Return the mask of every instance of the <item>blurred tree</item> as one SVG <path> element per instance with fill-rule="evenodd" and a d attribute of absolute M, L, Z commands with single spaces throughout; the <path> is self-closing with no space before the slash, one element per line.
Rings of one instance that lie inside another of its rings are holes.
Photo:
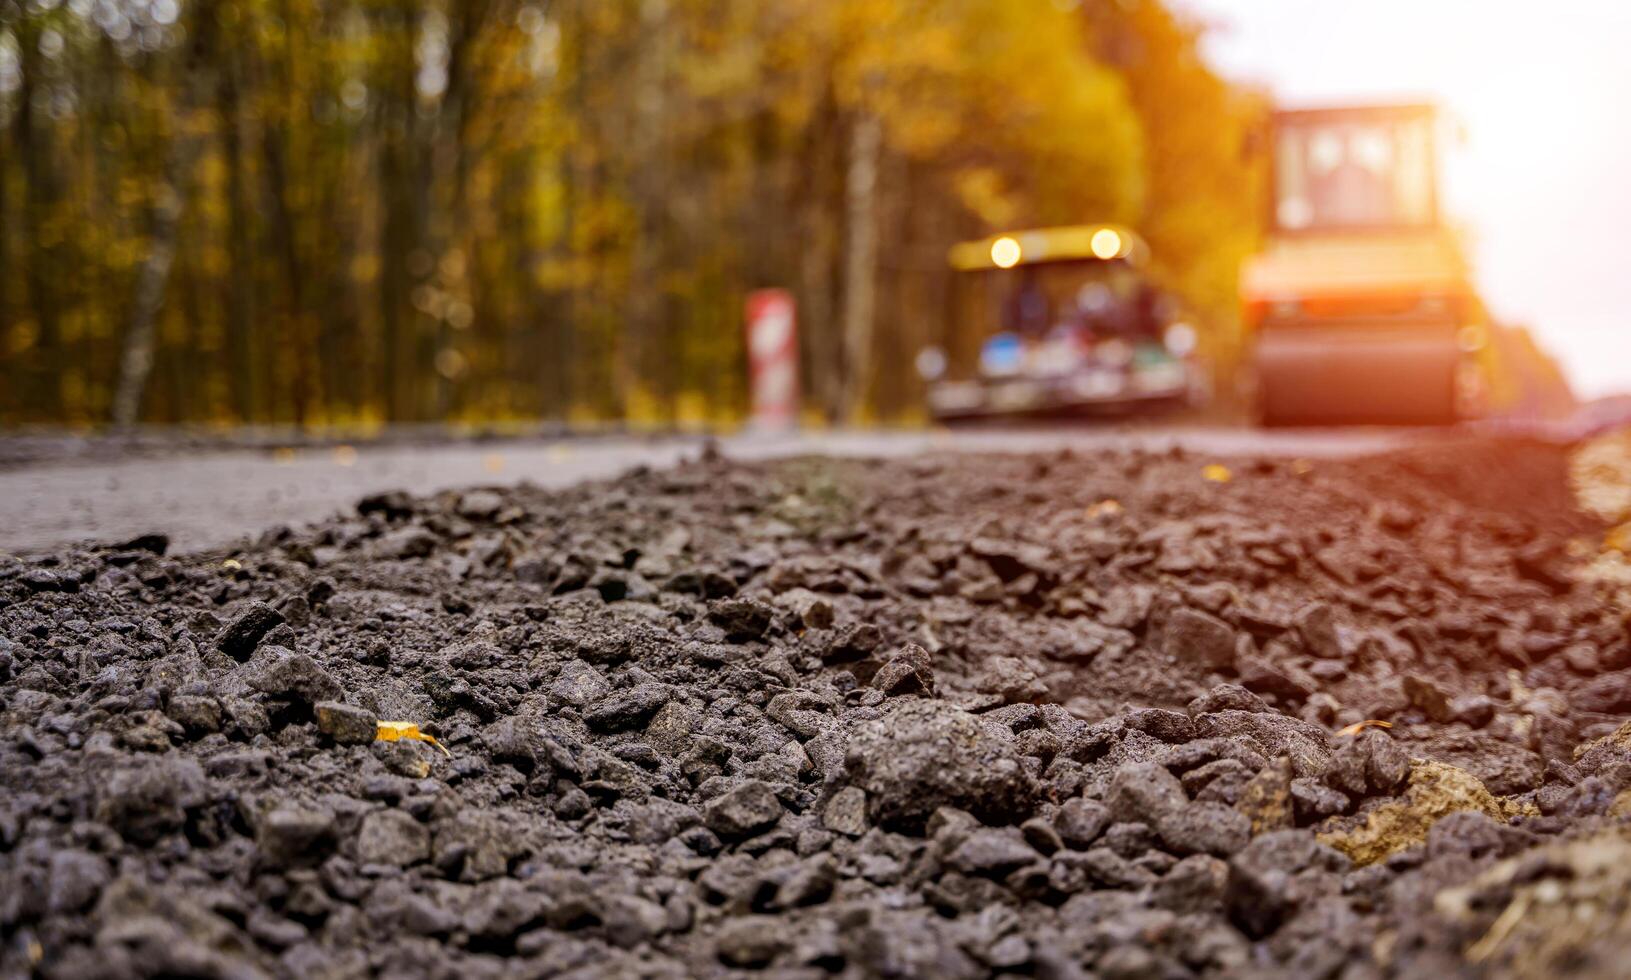
<path fill-rule="evenodd" d="M 1195 56 L 1196 30 L 1152 0 L 1077 4 L 1047 0 L 0 0 L 0 421 L 92 425 L 123 421 L 365 426 L 403 420 L 626 419 L 641 423 L 729 421 L 744 403 L 741 298 L 757 286 L 790 286 L 799 300 L 805 390 L 811 407 L 832 420 L 911 414 L 920 399 L 910 360 L 922 343 L 950 338 L 947 246 L 999 226 L 1124 219 L 1146 231 L 1168 284 L 1220 325 L 1230 321 L 1233 263 L 1254 232 L 1238 144 L 1249 106 Z"/>
<path fill-rule="evenodd" d="M 1260 245 L 1268 169 L 1254 139 L 1263 131 L 1269 106 L 1265 94 L 1229 85 L 1208 67 L 1199 53 L 1202 25 L 1153 0 L 1121 0 L 1084 6 L 1084 21 L 1090 44 L 1102 60 L 1122 75 L 1138 115 L 1146 147 L 1146 197 L 1133 222 L 1149 242 L 1156 273 L 1199 317 L 1205 351 L 1214 359 L 1220 382 L 1234 376 L 1241 348 L 1237 287 L 1240 262 Z"/>

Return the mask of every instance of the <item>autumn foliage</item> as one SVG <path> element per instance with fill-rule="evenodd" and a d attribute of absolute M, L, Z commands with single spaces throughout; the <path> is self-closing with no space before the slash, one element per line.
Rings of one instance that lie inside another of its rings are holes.
<path fill-rule="evenodd" d="M 1155 275 L 1190 307 L 1218 356 L 1232 345 L 1235 266 L 1257 235 L 1254 99 L 1222 83 L 1197 56 L 1197 28 L 1152 0 L 474 0 L 0 0 L 0 421 L 98 425 L 113 420 L 365 426 L 393 420 L 622 419 L 645 423 L 730 421 L 742 408 L 741 299 L 750 288 L 784 285 L 798 297 L 807 409 L 830 419 L 910 419 L 921 399 L 910 361 L 922 344 L 947 340 L 950 280 L 944 257 L 950 243 L 1003 227 L 1104 220 L 1134 225 L 1151 242 Z"/>

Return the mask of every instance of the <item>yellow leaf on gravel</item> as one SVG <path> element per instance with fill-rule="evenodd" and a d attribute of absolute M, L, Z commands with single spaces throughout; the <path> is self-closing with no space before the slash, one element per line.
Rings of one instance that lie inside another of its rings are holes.
<path fill-rule="evenodd" d="M 1220 464 L 1210 464 L 1202 468 L 1202 477 L 1208 481 L 1216 483 L 1229 483 L 1232 478 L 1232 473 L 1227 467 Z"/>
<path fill-rule="evenodd" d="M 1106 517 L 1120 515 L 1125 508 L 1115 499 L 1105 499 L 1090 505 L 1086 510 L 1086 517 L 1091 520 Z"/>
<path fill-rule="evenodd" d="M 1357 735 L 1364 730 L 1371 727 L 1390 729 L 1393 725 L 1386 720 L 1366 719 L 1342 728 L 1334 734 L 1338 737 L 1344 737 Z"/>
<path fill-rule="evenodd" d="M 450 752 L 433 736 L 422 732 L 417 724 L 404 721 L 388 721 L 380 720 L 377 726 L 376 741 L 416 740 L 430 743 L 443 752 L 448 758 L 452 757 Z"/>

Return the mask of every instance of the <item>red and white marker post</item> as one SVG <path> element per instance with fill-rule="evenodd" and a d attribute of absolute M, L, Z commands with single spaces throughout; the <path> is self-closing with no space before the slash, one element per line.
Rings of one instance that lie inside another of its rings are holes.
<path fill-rule="evenodd" d="M 749 426 L 757 431 L 785 431 L 796 427 L 798 408 L 798 357 L 795 304 L 787 289 L 758 289 L 747 296 L 745 304 L 746 343 L 748 353 L 751 409 Z"/>

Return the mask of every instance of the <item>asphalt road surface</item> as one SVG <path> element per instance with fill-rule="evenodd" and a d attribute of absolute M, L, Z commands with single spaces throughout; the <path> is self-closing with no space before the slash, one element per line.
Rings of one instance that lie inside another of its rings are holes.
<path fill-rule="evenodd" d="M 118 541 L 156 530 L 170 535 L 174 551 L 185 552 L 225 546 L 270 526 L 318 521 L 369 493 L 398 488 L 420 493 L 480 485 L 512 485 L 524 480 L 548 488 L 608 477 L 638 465 L 665 467 L 698 454 L 704 441 L 697 437 L 608 438 L 265 449 L 199 449 L 127 455 L 100 452 L 81 458 L 57 456 L 0 469 L 0 551 L 23 555 L 82 541 Z M 779 435 L 738 435 L 720 439 L 721 451 L 735 458 L 753 459 L 815 454 L 891 457 L 930 451 L 1017 452 L 1071 448 L 1079 452 L 1136 447 L 1160 449 L 1175 445 L 1214 456 L 1255 455 L 1325 457 L 1367 454 L 1428 437 L 1407 432 L 1370 430 L 1265 432 L 1247 429 L 1158 427 L 945 430 L 941 431 L 837 432 Z"/>

